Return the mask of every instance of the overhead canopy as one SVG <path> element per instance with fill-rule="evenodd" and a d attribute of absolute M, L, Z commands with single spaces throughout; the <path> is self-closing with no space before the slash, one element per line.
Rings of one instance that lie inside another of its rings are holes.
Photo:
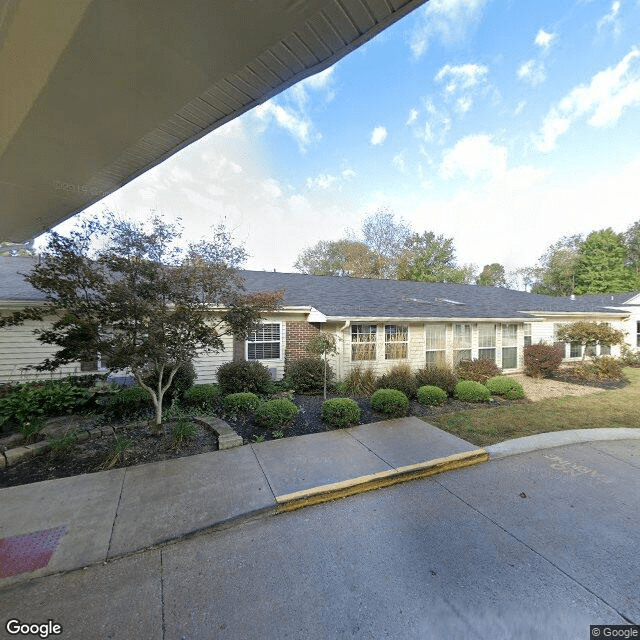
<path fill-rule="evenodd" d="M 94 203 L 195 140 L 304 78 L 327 67 L 426 0 L 63 0 L 5 0 L 0 7 L 0 240 L 24 241 L 35 236 Z"/>

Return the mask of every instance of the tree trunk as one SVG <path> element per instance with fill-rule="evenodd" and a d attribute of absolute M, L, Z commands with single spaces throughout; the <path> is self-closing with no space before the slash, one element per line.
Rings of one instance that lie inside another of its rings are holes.
<path fill-rule="evenodd" d="M 327 360 L 325 355 L 324 362 L 324 400 L 328 399 L 327 398 Z"/>

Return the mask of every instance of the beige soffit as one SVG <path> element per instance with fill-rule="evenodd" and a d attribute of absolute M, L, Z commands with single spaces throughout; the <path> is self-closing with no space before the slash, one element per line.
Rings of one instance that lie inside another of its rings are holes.
<path fill-rule="evenodd" d="M 5 0 L 0 3 L 0 240 L 25 241 L 89 206 L 199 138 L 306 77 L 329 66 L 420 5 L 426 0 L 112 0 Z"/>

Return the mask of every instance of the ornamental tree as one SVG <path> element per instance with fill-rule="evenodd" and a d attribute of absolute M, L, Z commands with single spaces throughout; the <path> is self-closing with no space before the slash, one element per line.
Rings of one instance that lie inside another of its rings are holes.
<path fill-rule="evenodd" d="M 583 350 L 582 360 L 584 361 L 586 354 L 586 346 L 594 346 L 598 343 L 609 346 L 624 343 L 624 333 L 620 330 L 614 329 L 610 324 L 603 322 L 599 323 L 595 322 L 579 321 L 559 327 L 557 331 L 557 339 L 560 341 L 582 344 Z"/>
<path fill-rule="evenodd" d="M 324 394 L 325 401 L 327 397 L 327 360 L 329 355 L 337 353 L 337 349 L 336 340 L 333 334 L 321 331 L 311 338 L 307 346 L 307 351 L 312 354 L 321 356 L 324 362 L 324 386 L 323 388 Z"/>
<path fill-rule="evenodd" d="M 222 225 L 213 230 L 211 237 L 196 243 L 181 245 L 182 231 L 179 224 L 171 224 L 156 215 L 143 225 L 108 214 L 104 219 L 83 221 L 66 236 L 52 231 L 40 261 L 25 278 L 35 288 L 45 293 L 47 302 L 0 319 L 0 326 L 19 324 L 27 319 L 55 318 L 50 326 L 37 332 L 38 341 L 58 347 L 54 355 L 34 368 L 50 372 L 67 363 L 95 359 L 98 353 L 110 371 L 130 370 L 139 385 L 148 391 L 155 409 L 155 428 L 160 431 L 163 397 L 179 368 L 199 355 L 224 350 L 223 335 L 231 334 L 241 339 L 246 337 L 266 312 L 278 307 L 281 291 L 246 295 L 237 267 L 246 257 L 245 250 L 234 245 L 231 236 Z"/>

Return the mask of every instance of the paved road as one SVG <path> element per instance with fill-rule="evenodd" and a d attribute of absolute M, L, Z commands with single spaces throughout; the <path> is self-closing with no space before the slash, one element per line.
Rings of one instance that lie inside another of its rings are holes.
<path fill-rule="evenodd" d="M 0 591 L 1 633 L 10 638 L 3 626 L 8 618 L 40 623 L 50 619 L 63 626 L 62 638 L 208 639 L 357 638 L 562 638 L 589 639 L 589 624 L 640 624 L 640 442 L 636 440 L 575 445 L 525 454 L 294 512 L 266 518 L 65 575 L 51 576 Z"/>

